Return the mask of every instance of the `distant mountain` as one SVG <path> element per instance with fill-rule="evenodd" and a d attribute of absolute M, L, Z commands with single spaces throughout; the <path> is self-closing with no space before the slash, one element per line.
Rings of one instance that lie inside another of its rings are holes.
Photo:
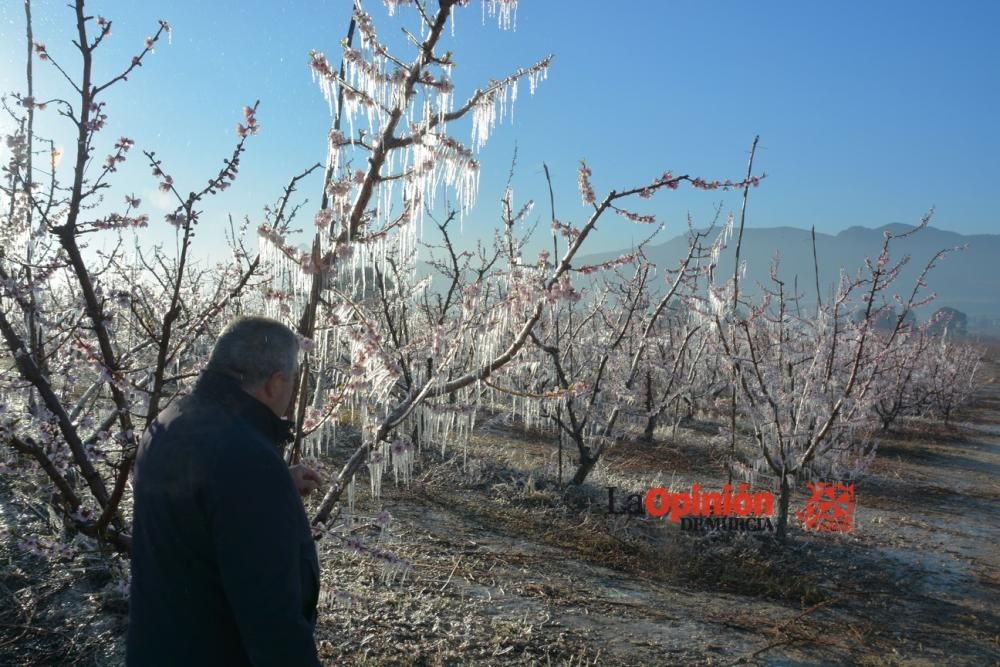
<path fill-rule="evenodd" d="M 937 251 L 946 248 L 965 247 L 948 254 L 938 262 L 927 278 L 928 289 L 938 295 L 934 301 L 917 313 L 923 320 L 939 308 L 947 306 L 968 314 L 970 330 L 1000 327 L 1000 234 L 965 235 L 929 227 L 907 238 L 893 240 L 890 250 L 893 260 L 908 254 L 911 258 L 894 285 L 894 292 L 908 294 L 920 272 Z M 790 291 L 796 280 L 804 304 L 815 304 L 816 293 L 811 231 L 789 227 L 772 228 L 745 228 L 740 260 L 746 262 L 747 272 L 741 283 L 741 289 L 755 290 L 756 285 L 769 280 L 770 267 L 776 255 L 780 257 L 779 273 Z M 824 300 L 830 295 L 842 269 L 854 274 L 864 266 L 865 257 L 875 258 L 881 249 L 885 230 L 897 235 L 913 228 L 908 225 L 895 223 L 878 228 L 851 227 L 835 235 L 816 233 L 816 245 L 821 287 Z M 647 256 L 660 267 L 671 267 L 681 261 L 687 252 L 687 235 L 681 235 L 664 243 L 647 247 Z M 732 276 L 736 233 L 720 258 L 721 276 Z M 580 258 L 575 264 L 597 263 L 623 254 L 624 250 L 598 253 Z"/>

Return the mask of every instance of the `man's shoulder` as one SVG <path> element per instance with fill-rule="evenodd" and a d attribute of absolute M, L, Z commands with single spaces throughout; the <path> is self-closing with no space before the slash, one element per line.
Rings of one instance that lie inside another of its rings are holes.
<path fill-rule="evenodd" d="M 228 454 L 230 449 L 251 436 L 243 423 L 217 402 L 192 394 L 177 401 L 160 412 L 143 433 L 138 454 L 138 462 L 141 466 L 143 459 L 158 459 L 157 465 L 164 459 L 180 460 L 184 465 L 189 466 L 199 461 L 206 462 Z"/>
<path fill-rule="evenodd" d="M 271 444 L 245 420 L 217 402 L 192 395 L 178 401 L 161 412 L 146 430 L 141 440 L 136 463 L 136 481 L 142 479 L 146 487 L 182 478 L 190 482 L 212 479 L 217 483 L 221 479 L 242 475 L 254 470 L 269 476 L 287 469 L 282 458 Z"/>
<path fill-rule="evenodd" d="M 207 401 L 197 395 L 188 395 L 169 406 L 160 412 L 144 433 L 144 440 L 158 443 L 189 443 L 200 440 L 214 441 L 218 439 L 219 434 L 232 429 L 235 425 L 232 416 L 212 401 Z"/>

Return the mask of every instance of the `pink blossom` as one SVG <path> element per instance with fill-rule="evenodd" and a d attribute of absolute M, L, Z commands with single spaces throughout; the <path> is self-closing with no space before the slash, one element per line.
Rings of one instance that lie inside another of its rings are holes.
<path fill-rule="evenodd" d="M 340 130 L 332 129 L 329 134 L 329 141 L 331 145 L 338 147 L 345 144 L 349 142 Z"/>
<path fill-rule="evenodd" d="M 314 219 L 314 223 L 317 228 L 321 230 L 326 229 L 332 221 L 333 212 L 329 209 L 321 209 L 316 215 Z"/>
<path fill-rule="evenodd" d="M 615 209 L 621 215 L 632 222 L 639 224 L 652 224 L 656 222 L 655 215 L 642 215 L 622 209 Z"/>
<path fill-rule="evenodd" d="M 591 170 L 587 167 L 585 163 L 581 161 L 581 165 L 578 171 L 578 186 L 584 205 L 591 205 L 595 203 L 596 197 L 590 182 Z"/>
<path fill-rule="evenodd" d="M 246 124 L 238 123 L 236 131 L 238 136 L 244 138 L 250 135 L 254 135 L 258 134 L 260 128 L 256 120 L 254 107 L 244 106 L 243 111 L 244 120 Z"/>
<path fill-rule="evenodd" d="M 303 421 L 303 429 L 310 431 L 314 430 L 320 423 L 322 416 L 319 410 L 312 406 L 308 406 L 306 409 Z"/>

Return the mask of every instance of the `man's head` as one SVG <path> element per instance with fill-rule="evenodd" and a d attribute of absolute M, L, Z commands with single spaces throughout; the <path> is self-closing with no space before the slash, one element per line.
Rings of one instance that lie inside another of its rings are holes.
<path fill-rule="evenodd" d="M 230 323 L 217 341 L 209 362 L 210 367 L 237 378 L 245 391 L 267 406 L 278 416 L 283 416 L 291 400 L 297 371 L 298 341 L 296 334 L 280 322 L 262 317 L 242 317 Z"/>

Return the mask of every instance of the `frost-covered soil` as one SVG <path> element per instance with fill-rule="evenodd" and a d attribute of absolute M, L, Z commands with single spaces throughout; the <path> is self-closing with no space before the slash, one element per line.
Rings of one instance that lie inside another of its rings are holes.
<path fill-rule="evenodd" d="M 325 584 L 331 594 L 316 631 L 322 657 L 329 664 L 498 664 L 617 665 L 768 664 L 988 665 L 1000 663 L 1000 389 L 993 382 L 951 427 L 924 421 L 906 423 L 900 433 L 885 438 L 872 473 L 857 484 L 857 530 L 850 535 L 806 534 L 796 529 L 785 548 L 757 538 L 692 536 L 660 520 L 607 515 L 607 484 L 637 492 L 653 485 L 718 487 L 725 440 L 709 428 L 685 429 L 654 444 L 620 444 L 585 488 L 565 496 L 557 492 L 554 445 L 539 438 L 505 431 L 478 434 L 468 452 L 423 453 L 424 464 L 410 487 L 394 487 L 388 477 L 378 506 L 360 492 L 357 511 L 371 516 L 385 508 L 393 517 L 387 536 L 373 525 L 357 529 L 367 544 L 411 563 L 407 577 L 384 582 L 385 565 L 325 540 L 321 545 Z M 8 538 L 0 553 L 0 664 L 115 664 L 121 660 L 125 604 L 115 589 L 115 578 L 94 560 L 50 567 L 12 547 Z M 4 522 L 43 521 L 0 483 Z M 346 448 L 334 452 L 331 470 L 349 453 Z"/>

